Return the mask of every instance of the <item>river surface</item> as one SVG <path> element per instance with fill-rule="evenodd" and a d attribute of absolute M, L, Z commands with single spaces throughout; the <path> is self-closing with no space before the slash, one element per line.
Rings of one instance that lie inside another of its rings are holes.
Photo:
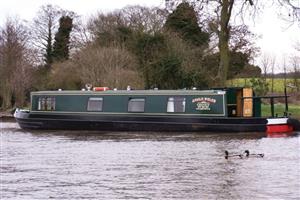
<path fill-rule="evenodd" d="M 1 122 L 1 161 L 0 166 L 1 180 L 1 199 L 103 199 L 107 200 L 120 199 L 300 199 L 300 133 L 296 133 L 294 137 L 278 138 L 268 138 L 261 134 L 223 134 L 169 133 L 106 132 L 42 131 L 25 131 L 20 129 L 16 123 L 10 122 Z M 264 158 L 234 158 L 224 159 L 224 151 L 227 150 L 231 153 L 242 153 L 246 148 L 252 153 L 264 153 Z"/>

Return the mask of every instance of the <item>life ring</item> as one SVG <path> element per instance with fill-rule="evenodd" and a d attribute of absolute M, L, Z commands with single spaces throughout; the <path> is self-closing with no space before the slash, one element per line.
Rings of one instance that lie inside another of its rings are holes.
<path fill-rule="evenodd" d="M 106 91 L 110 89 L 107 87 L 94 87 L 93 90 L 96 91 Z"/>

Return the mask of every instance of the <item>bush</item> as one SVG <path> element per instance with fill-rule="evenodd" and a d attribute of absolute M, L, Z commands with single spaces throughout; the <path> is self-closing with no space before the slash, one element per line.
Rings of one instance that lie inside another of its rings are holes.
<path fill-rule="evenodd" d="M 266 95 L 269 89 L 269 85 L 266 80 L 258 78 L 251 78 L 250 81 L 251 86 L 255 92 L 257 96 L 262 96 Z"/>

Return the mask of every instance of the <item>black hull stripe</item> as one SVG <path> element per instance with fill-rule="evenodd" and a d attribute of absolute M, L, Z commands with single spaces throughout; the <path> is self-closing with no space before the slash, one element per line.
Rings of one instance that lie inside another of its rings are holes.
<path fill-rule="evenodd" d="M 66 116 L 58 115 L 47 115 L 23 113 L 16 116 L 17 121 L 23 129 L 56 129 L 87 130 L 91 130 L 130 131 L 198 131 L 221 132 L 258 132 L 265 131 L 266 127 L 266 118 L 203 118 L 199 117 L 197 118 L 185 117 L 153 116 L 150 118 L 126 116 L 80 116 L 64 115 Z"/>

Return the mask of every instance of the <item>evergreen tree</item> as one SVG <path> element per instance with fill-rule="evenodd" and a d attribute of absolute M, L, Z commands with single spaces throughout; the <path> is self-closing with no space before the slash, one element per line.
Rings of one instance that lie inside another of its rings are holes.
<path fill-rule="evenodd" d="M 229 79 L 235 78 L 238 75 L 243 72 L 244 68 L 248 65 L 249 65 L 249 59 L 250 59 L 248 55 L 244 53 L 235 51 L 230 51 L 231 60 L 230 61 L 228 76 Z M 212 77 L 218 72 L 218 64 L 220 61 L 220 53 L 218 52 L 216 53 L 205 56 L 204 60 L 204 65 Z M 253 70 L 248 67 L 247 69 L 249 70 Z"/>
<path fill-rule="evenodd" d="M 52 39 L 52 34 L 50 28 L 49 30 L 48 37 L 46 43 L 46 48 L 45 52 L 46 51 L 44 55 L 44 60 L 46 64 L 45 66 L 48 68 L 50 68 L 50 67 L 53 62 L 53 54 Z"/>
<path fill-rule="evenodd" d="M 202 31 L 198 24 L 197 15 L 193 7 L 186 2 L 185 2 L 178 5 L 174 12 L 170 14 L 167 18 L 165 25 L 165 27 L 167 30 L 179 33 L 183 38 L 184 40 L 188 41 L 194 45 L 199 46 L 208 44 L 209 40 L 209 34 L 205 32 Z"/>
<path fill-rule="evenodd" d="M 157 87 L 158 83 L 157 82 L 157 75 L 160 76 L 157 71 L 160 70 L 158 66 L 157 68 L 157 63 L 161 60 L 162 56 L 166 50 L 166 43 L 165 39 L 163 35 L 158 33 L 153 35 L 145 33 L 141 33 L 136 36 L 136 40 L 134 45 L 133 50 L 138 59 L 140 67 L 140 71 L 142 72 L 144 77 L 145 87 L 146 88 L 148 89 L 153 87 Z"/>
<path fill-rule="evenodd" d="M 69 53 L 70 33 L 71 33 L 73 26 L 73 20 L 71 17 L 67 16 L 62 16 L 59 21 L 59 27 L 58 31 L 55 36 L 55 39 L 53 47 L 53 57 L 55 61 L 60 61 L 67 60 L 69 57 Z"/>
<path fill-rule="evenodd" d="M 49 4 L 47 5 L 41 6 L 41 7 L 38 12 L 36 17 L 34 18 L 33 23 L 31 29 L 31 36 L 33 44 L 37 49 L 39 54 L 43 59 L 46 69 L 50 69 L 53 62 L 53 43 L 55 30 L 57 30 L 58 25 L 58 21 L 62 11 L 59 7 Z"/>

